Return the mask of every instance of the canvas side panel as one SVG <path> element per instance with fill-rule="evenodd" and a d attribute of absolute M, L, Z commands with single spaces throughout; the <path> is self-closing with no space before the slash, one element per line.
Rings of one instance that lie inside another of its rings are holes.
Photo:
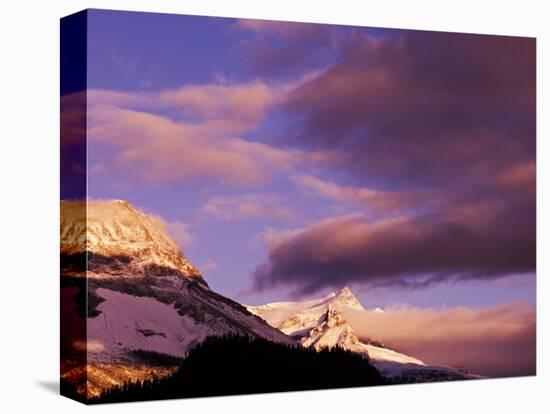
<path fill-rule="evenodd" d="M 86 365 L 87 349 L 86 315 L 87 303 L 86 260 L 86 186 L 87 179 L 86 108 L 87 51 L 87 12 L 83 11 L 61 19 L 60 31 L 60 225 L 60 356 L 61 394 L 80 401 L 85 401 L 87 393 L 87 369 Z"/>

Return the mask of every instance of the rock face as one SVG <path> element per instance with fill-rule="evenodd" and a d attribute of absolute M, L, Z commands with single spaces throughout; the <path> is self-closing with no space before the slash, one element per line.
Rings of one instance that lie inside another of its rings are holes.
<path fill-rule="evenodd" d="M 331 348 L 335 346 L 356 352 L 363 352 L 365 350 L 356 333 L 346 321 L 341 312 L 336 309 L 333 305 L 329 304 L 326 313 L 320 318 L 320 322 L 305 335 L 299 342 L 306 347 L 312 347 L 318 350 L 325 348 Z"/>
<path fill-rule="evenodd" d="M 212 291 L 207 285 L 198 269 L 190 262 L 166 233 L 161 220 L 139 211 L 125 201 L 90 202 L 87 207 L 87 225 L 85 205 L 77 202 L 62 202 L 61 250 L 62 304 L 64 332 L 74 332 L 62 343 L 62 378 L 76 387 L 79 393 L 88 397 L 97 395 L 103 390 L 126 381 L 170 374 L 190 349 L 209 335 L 240 334 L 265 338 L 275 342 L 296 345 L 295 341 L 247 310 L 244 306 Z"/>
<path fill-rule="evenodd" d="M 316 300 L 301 302 L 280 302 L 258 306 L 247 306 L 250 311 L 265 319 L 268 323 L 297 340 L 305 347 L 312 347 L 316 349 L 339 347 L 368 357 L 386 378 L 396 383 L 442 381 L 477 378 L 473 376 L 452 368 L 436 366 L 429 366 L 419 359 L 388 348 L 381 342 L 371 338 L 360 338 L 345 318 L 345 310 L 366 311 L 348 287 L 341 290 Z M 382 310 L 376 309 L 372 312 L 381 312 Z"/>
<path fill-rule="evenodd" d="M 335 346 L 355 352 L 364 353 L 368 355 L 368 351 L 355 332 L 347 322 L 341 312 L 333 305 L 329 303 L 327 310 L 323 316 L 319 319 L 319 323 L 313 328 L 306 335 L 300 339 L 300 343 L 306 347 L 312 347 L 318 350 L 325 348 L 331 348 Z"/>
<path fill-rule="evenodd" d="M 113 275 L 127 276 L 138 276 L 162 274 L 176 274 L 194 279 L 206 285 L 200 272 L 184 255 L 178 246 L 166 233 L 166 225 L 160 218 L 144 213 L 122 200 L 92 201 L 86 205 L 82 202 L 61 202 L 61 254 L 69 257 L 85 253 L 87 257 L 87 277 L 97 277 Z"/>

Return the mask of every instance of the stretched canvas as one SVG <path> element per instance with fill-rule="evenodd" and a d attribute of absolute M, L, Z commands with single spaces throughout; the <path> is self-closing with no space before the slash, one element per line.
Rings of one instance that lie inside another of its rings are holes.
<path fill-rule="evenodd" d="M 536 43 L 534 38 L 86 9 L 61 20 L 61 394 L 88 403 L 211 396 L 527 376 L 536 375 L 536 211 L 535 206 L 536 114 L 535 83 Z"/>

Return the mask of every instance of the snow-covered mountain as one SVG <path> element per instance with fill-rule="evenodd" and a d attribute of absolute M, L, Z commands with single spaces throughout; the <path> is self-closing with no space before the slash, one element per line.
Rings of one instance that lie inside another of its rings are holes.
<path fill-rule="evenodd" d="M 108 275 L 140 276 L 163 273 L 178 274 L 194 279 L 205 284 L 200 272 L 184 255 L 177 245 L 166 233 L 165 224 L 160 218 L 146 214 L 122 200 L 113 200 L 109 201 L 88 201 L 87 205 L 83 202 L 61 202 L 61 253 L 67 255 L 80 254 L 85 249 L 88 259 L 87 277 L 96 277 Z"/>
<path fill-rule="evenodd" d="M 87 204 L 87 222 L 86 209 L 80 202 L 63 202 L 61 227 L 62 275 L 62 309 L 69 310 L 63 320 L 65 324 L 72 323 L 72 328 L 65 326 L 65 331 L 77 332 L 84 324 L 87 340 L 79 338 L 65 345 L 64 378 L 75 383 L 81 393 L 91 396 L 96 395 L 106 388 L 126 381 L 168 374 L 176 368 L 178 358 L 184 357 L 190 348 L 208 336 L 234 333 L 260 337 L 286 344 L 297 344 L 294 340 L 251 313 L 242 305 L 214 292 L 209 288 L 198 270 L 184 255 L 164 231 L 161 221 L 142 212 L 123 201 L 98 201 Z M 79 349 L 84 349 L 87 363 L 85 368 L 69 358 Z"/>
<path fill-rule="evenodd" d="M 452 380 L 478 378 L 453 368 L 440 366 L 429 366 L 419 359 L 396 351 L 387 347 L 381 342 L 373 338 L 360 338 L 350 324 L 345 319 L 345 310 L 366 311 L 347 286 L 341 290 L 315 300 L 300 302 L 278 302 L 264 305 L 247 307 L 249 311 L 263 318 L 271 325 L 300 342 L 303 346 L 317 349 L 338 347 L 367 356 L 383 375 L 395 382 L 418 382 Z M 372 312 L 384 312 L 377 308 Z"/>

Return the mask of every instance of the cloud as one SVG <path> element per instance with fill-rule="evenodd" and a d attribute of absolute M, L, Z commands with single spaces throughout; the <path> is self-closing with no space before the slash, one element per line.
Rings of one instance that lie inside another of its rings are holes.
<path fill-rule="evenodd" d="M 184 86 L 180 88 L 155 92 L 138 92 L 99 90 L 88 90 L 88 137 L 94 145 L 90 147 L 91 171 L 97 174 L 105 173 L 152 184 L 206 178 L 221 184 L 235 186 L 250 186 L 264 183 L 275 174 L 299 164 L 304 165 L 326 162 L 334 156 L 331 150 L 309 151 L 278 147 L 264 142 L 242 138 L 247 134 L 256 130 L 269 111 L 280 104 L 284 96 L 314 75 L 308 72 L 298 79 L 282 83 L 268 83 L 256 80 L 245 83 L 229 83 L 224 80 L 218 83 Z"/>
<path fill-rule="evenodd" d="M 101 149 L 101 162 L 92 166 L 95 172 L 117 170 L 130 176 L 136 176 L 147 182 L 157 183 L 206 177 L 224 184 L 237 185 L 250 185 L 264 182 L 275 172 L 288 167 L 300 156 L 297 151 L 285 151 L 263 143 L 250 141 L 242 138 L 242 134 L 253 130 L 263 118 L 267 110 L 289 86 L 274 87 L 261 82 L 252 82 L 247 84 L 231 85 L 220 84 L 188 86 L 178 89 L 153 93 L 142 93 L 99 91 L 89 91 L 89 137 L 94 144 L 92 153 Z"/>
<path fill-rule="evenodd" d="M 523 163 L 515 164 L 497 174 L 493 177 L 495 185 L 499 188 L 506 191 L 508 190 L 525 193 L 534 199 L 536 188 L 536 167 L 535 160 L 530 160 Z"/>
<path fill-rule="evenodd" d="M 196 125 L 177 123 L 157 115 L 111 107 L 92 109 L 90 116 L 94 125 L 90 128 L 90 138 L 100 145 L 105 145 L 115 149 L 117 154 L 111 159 L 103 158 L 102 163 L 132 173 L 150 183 L 166 182 L 206 177 L 230 185 L 247 185 L 261 183 L 282 166 L 288 166 L 292 160 L 292 155 L 261 143 L 251 142 L 237 137 L 227 136 L 226 123 L 214 122 Z"/>
<path fill-rule="evenodd" d="M 308 70 L 322 68 L 333 59 L 333 54 L 338 51 L 338 45 L 341 41 L 342 36 L 350 36 L 358 29 L 347 27 L 345 31 L 339 26 L 308 23 L 301 23 L 248 19 L 240 19 L 229 29 L 250 35 L 239 43 L 236 51 L 241 52 L 247 57 L 241 60 L 245 68 L 249 69 L 254 75 L 263 78 L 284 77 L 295 76 Z"/>
<path fill-rule="evenodd" d="M 477 278 L 497 278 L 514 273 L 535 271 L 536 219 L 535 196 L 535 39 L 395 30 L 378 37 L 356 32 L 336 44 L 335 61 L 288 93 L 282 105 L 293 122 L 287 133 L 287 142 L 295 148 L 330 152 L 332 156 L 324 161 L 324 167 L 338 178 L 338 184 L 310 175 L 295 176 L 296 183 L 323 196 L 364 207 L 361 214 L 326 219 L 272 238 L 267 260 L 256 267 L 253 274 L 254 288 L 263 289 L 284 285 L 294 286 L 298 295 L 354 282 L 374 286 L 418 288 L 440 282 Z M 368 221 L 367 214 L 373 208 L 393 216 L 391 220 Z"/>
<path fill-rule="evenodd" d="M 201 206 L 200 211 L 201 214 L 223 220 L 265 219 L 278 220 L 292 220 L 295 216 L 294 211 L 283 205 L 279 197 L 274 194 L 244 194 L 240 195 L 227 197 L 219 196 L 213 197 Z"/>
<path fill-rule="evenodd" d="M 209 120 L 216 119 L 227 119 L 236 124 L 237 131 L 240 127 L 246 130 L 260 121 L 263 117 L 267 109 L 279 100 L 281 95 L 289 89 L 291 85 L 282 85 L 276 86 L 258 81 L 253 81 L 245 84 L 230 84 L 224 83 L 200 85 L 187 85 L 178 89 L 160 92 L 157 97 L 160 104 L 169 107 L 176 108 L 189 115 Z"/>
<path fill-rule="evenodd" d="M 449 309 L 439 309 L 400 307 L 386 308 L 384 313 L 369 311 L 346 311 L 346 317 L 359 336 L 379 339 L 387 346 L 415 356 L 427 363 L 458 367 L 462 366 L 472 373 L 493 377 L 531 375 L 536 374 L 536 313 L 534 307 L 522 302 L 480 309 L 461 307 Z"/>
<path fill-rule="evenodd" d="M 346 171 L 358 181 L 385 183 L 394 187 L 420 188 L 437 186 L 447 188 L 476 183 L 480 177 L 496 174 L 513 165 L 525 163 L 535 158 L 535 39 L 396 30 L 379 39 L 364 35 L 354 35 L 339 44 L 340 57 L 315 77 L 289 92 L 285 105 L 289 114 L 298 120 L 288 132 L 288 141 L 302 147 L 339 151 L 342 156 L 336 165 Z"/>
<path fill-rule="evenodd" d="M 218 268 L 218 264 L 216 262 L 212 261 L 207 261 L 204 265 L 200 266 L 201 271 L 205 272 L 208 271 L 214 270 Z"/>
<path fill-rule="evenodd" d="M 75 92 L 61 97 L 60 102 L 60 149 L 61 199 L 81 199 L 85 198 L 86 180 L 86 118 L 87 114 L 86 109 L 86 92 Z"/>
<path fill-rule="evenodd" d="M 252 275 L 254 289 L 263 290 L 285 285 L 294 287 L 296 295 L 308 294 L 327 288 L 337 288 L 346 284 L 359 283 L 371 287 L 421 288 L 445 281 L 496 278 L 511 274 L 535 271 L 536 247 L 533 217 L 507 216 L 509 212 L 494 210 L 494 218 L 489 219 L 480 226 L 468 215 L 448 217 L 441 215 L 411 217 L 405 216 L 370 222 L 361 213 L 326 219 L 308 226 L 284 232 L 278 236 L 271 235 L 267 260 L 256 267 Z"/>
<path fill-rule="evenodd" d="M 322 196 L 335 199 L 347 203 L 355 203 L 364 206 L 365 208 L 389 212 L 398 210 L 418 204 L 419 200 L 426 200 L 426 194 L 419 191 L 413 193 L 409 192 L 389 191 L 380 191 L 364 187 L 360 187 L 341 185 L 318 178 L 319 177 L 303 174 L 292 177 L 296 183 L 304 188 L 312 190 Z"/>
<path fill-rule="evenodd" d="M 175 221 L 163 221 L 167 232 L 170 236 L 176 243 L 176 244 L 182 248 L 189 246 L 193 241 L 194 238 L 190 232 L 187 224 L 177 220 Z"/>
<path fill-rule="evenodd" d="M 256 33 L 263 34 L 269 34 L 294 39 L 300 36 L 306 36 L 317 33 L 319 30 L 319 24 L 303 23 L 299 23 L 280 21 L 276 21 L 256 19 L 238 19 L 235 24 L 235 28 L 246 30 Z M 326 29 L 327 27 L 320 26 Z"/>

